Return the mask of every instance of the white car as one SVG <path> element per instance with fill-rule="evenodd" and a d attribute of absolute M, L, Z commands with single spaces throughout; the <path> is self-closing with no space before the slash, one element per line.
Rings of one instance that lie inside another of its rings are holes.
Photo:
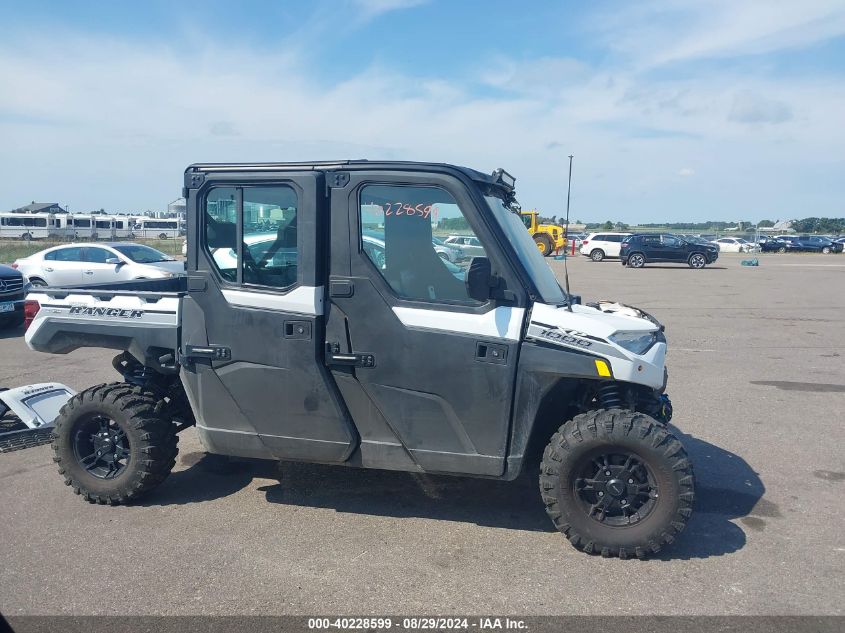
<path fill-rule="evenodd" d="M 486 256 L 485 251 L 478 238 L 474 236 L 460 235 L 450 235 L 445 239 L 444 244 L 448 247 L 453 247 L 460 248 L 465 257 L 481 257 Z"/>
<path fill-rule="evenodd" d="M 719 248 L 720 252 L 735 252 L 737 253 L 752 252 L 758 251 L 760 247 L 741 238 L 720 238 L 709 243 L 714 244 Z"/>
<path fill-rule="evenodd" d="M 582 242 L 580 248 L 580 253 L 596 262 L 599 262 L 607 258 L 620 258 L 621 243 L 632 233 L 616 232 L 602 232 L 600 233 L 591 233 Z"/>
<path fill-rule="evenodd" d="M 14 266 L 24 274 L 34 286 L 71 286 L 139 279 L 167 278 L 181 275 L 185 273 L 184 263 L 148 246 L 129 242 L 110 243 L 76 243 L 46 249 L 15 261 Z"/>

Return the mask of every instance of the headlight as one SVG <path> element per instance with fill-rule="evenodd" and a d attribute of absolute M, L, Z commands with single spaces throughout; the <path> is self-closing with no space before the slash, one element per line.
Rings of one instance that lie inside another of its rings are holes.
<path fill-rule="evenodd" d="M 657 338 L 657 332 L 617 332 L 609 336 L 609 340 L 629 351 L 635 354 L 642 354 L 652 346 Z"/>

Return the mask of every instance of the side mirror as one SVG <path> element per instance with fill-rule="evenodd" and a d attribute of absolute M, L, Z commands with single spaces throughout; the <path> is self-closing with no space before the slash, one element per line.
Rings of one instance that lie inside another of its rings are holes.
<path fill-rule="evenodd" d="M 106 259 L 105 263 L 109 265 L 118 265 L 118 266 L 124 263 L 122 260 L 116 257 L 112 257 Z"/>
<path fill-rule="evenodd" d="M 492 277 L 491 266 L 489 259 L 485 257 L 474 257 L 471 261 L 465 280 L 467 291 L 470 298 L 483 302 L 488 300 L 491 295 L 491 281 Z"/>

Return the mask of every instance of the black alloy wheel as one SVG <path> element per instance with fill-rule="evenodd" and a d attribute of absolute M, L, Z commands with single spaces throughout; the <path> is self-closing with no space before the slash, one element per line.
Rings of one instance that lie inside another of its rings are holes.
<path fill-rule="evenodd" d="M 80 466 L 93 476 L 99 479 L 114 479 L 124 472 L 129 465 L 131 460 L 129 442 L 126 433 L 120 425 L 107 417 L 100 415 L 94 415 L 79 420 L 73 434 L 73 446 L 74 454 Z"/>
<path fill-rule="evenodd" d="M 575 467 L 580 477 L 574 480 L 574 492 L 583 511 L 592 519 L 605 525 L 618 527 L 630 525 L 646 518 L 654 508 L 659 495 L 658 486 L 655 478 L 644 461 L 638 455 L 617 447 L 609 447 L 600 449 L 583 457 L 580 465 Z"/>

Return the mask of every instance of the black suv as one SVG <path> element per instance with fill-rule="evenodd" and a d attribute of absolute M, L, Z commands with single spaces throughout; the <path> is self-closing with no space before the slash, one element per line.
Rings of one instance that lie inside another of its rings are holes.
<path fill-rule="evenodd" d="M 24 322 L 24 307 L 25 282 L 22 273 L 8 266 L 0 264 L 0 327 L 18 326 Z"/>
<path fill-rule="evenodd" d="M 718 247 L 712 244 L 695 243 L 677 235 L 669 234 L 636 234 L 626 238 L 622 243 L 620 258 L 623 266 L 627 265 L 633 268 L 642 268 L 647 262 L 676 263 L 685 263 L 692 268 L 701 268 L 716 261 L 719 253 Z"/>

